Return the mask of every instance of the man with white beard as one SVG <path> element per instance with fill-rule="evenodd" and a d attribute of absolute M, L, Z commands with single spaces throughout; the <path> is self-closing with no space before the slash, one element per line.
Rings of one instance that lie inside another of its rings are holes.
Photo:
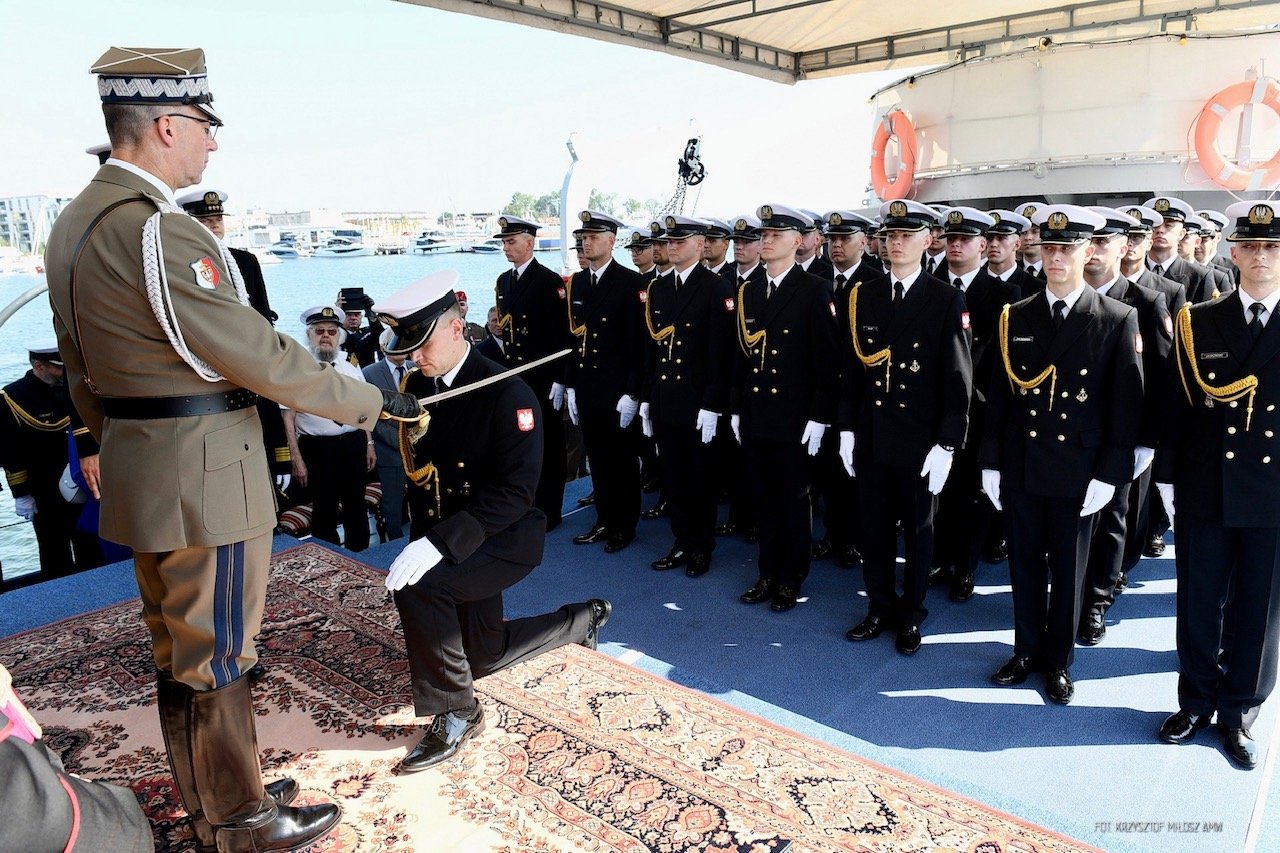
<path fill-rule="evenodd" d="M 283 413 L 293 464 L 293 479 L 310 494 L 313 505 L 311 532 L 316 538 L 343 546 L 352 551 L 361 551 L 369 545 L 369 529 L 364 499 L 365 484 L 376 463 L 374 443 L 369 433 L 316 415 L 286 409 Z M 308 309 L 299 317 L 306 327 L 308 349 L 319 362 L 328 364 L 339 373 L 366 382 L 361 371 L 338 353 L 346 336 L 342 326 L 343 313 L 333 306 L 323 305 Z M 345 541 L 339 538 L 337 530 L 340 508 Z"/>

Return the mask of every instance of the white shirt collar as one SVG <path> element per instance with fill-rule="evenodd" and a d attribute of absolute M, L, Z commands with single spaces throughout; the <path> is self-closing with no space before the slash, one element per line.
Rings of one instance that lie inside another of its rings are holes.
<path fill-rule="evenodd" d="M 903 284 L 904 298 L 906 294 L 923 273 L 923 267 L 917 267 L 912 274 L 900 279 L 891 272 L 889 273 L 891 284 L 899 281 Z"/>
<path fill-rule="evenodd" d="M 846 282 L 850 281 L 853 278 L 860 266 L 861 258 L 859 258 L 849 269 L 843 270 L 835 269 L 833 273 L 833 282 L 835 277 L 836 276 L 844 275 Z"/>
<path fill-rule="evenodd" d="M 521 277 L 523 275 L 534 259 L 530 256 L 529 260 L 518 266 L 514 267 L 517 277 Z"/>
<path fill-rule="evenodd" d="M 727 261 L 722 261 L 720 264 L 714 267 L 707 267 L 711 272 L 719 274 L 721 270 L 723 270 L 727 263 Z"/>
<path fill-rule="evenodd" d="M 606 259 L 605 263 L 597 269 L 592 269 L 588 266 L 588 270 L 589 275 L 593 273 L 597 276 L 597 281 L 602 278 L 609 265 L 612 263 L 612 259 Z"/>
<path fill-rule="evenodd" d="M 1044 293 L 1049 304 L 1051 317 L 1052 316 L 1054 304 L 1061 299 L 1067 303 L 1066 313 L 1070 313 L 1074 305 L 1083 294 L 1088 285 L 1082 284 L 1063 297 L 1059 297 L 1046 287 Z"/>
<path fill-rule="evenodd" d="M 1102 296 L 1108 295 L 1110 290 L 1124 278 L 1122 275 L 1117 275 L 1117 277 L 1105 284 L 1095 289 L 1095 292 Z"/>
<path fill-rule="evenodd" d="M 818 254 L 811 255 L 810 258 L 803 262 L 797 262 L 802 269 L 807 272 L 816 259 Z"/>
<path fill-rule="evenodd" d="M 168 187 L 160 178 L 130 162 L 115 158 L 109 158 L 104 165 L 112 165 L 125 170 L 141 178 L 153 186 L 163 198 L 175 207 L 181 209 L 176 200 L 174 190 Z"/>
<path fill-rule="evenodd" d="M 1278 302 L 1280 302 L 1280 290 L 1275 291 L 1265 299 L 1261 301 L 1266 310 L 1263 316 L 1263 320 L 1264 324 L 1269 322 L 1274 313 Z M 1244 316 L 1246 323 L 1251 321 L 1253 316 L 1250 306 L 1259 301 L 1250 296 L 1245 291 L 1240 290 L 1240 296 L 1243 307 Z"/>
<path fill-rule="evenodd" d="M 1003 282 L 1008 282 L 1009 279 L 1017 269 L 1016 263 L 1012 265 L 1002 273 L 996 273 L 991 271 L 989 263 L 987 266 L 987 273 L 997 278 Z"/>
<path fill-rule="evenodd" d="M 743 270 L 739 264 L 736 274 L 738 279 L 749 277 L 759 265 L 758 261 L 746 270 Z"/>
<path fill-rule="evenodd" d="M 466 361 L 474 347 L 468 345 L 466 352 L 456 365 L 443 376 L 440 377 L 443 383 L 446 388 L 452 388 L 459 372 L 462 366 Z"/>
<path fill-rule="evenodd" d="M 962 283 L 961 288 L 962 292 L 967 292 L 967 290 L 972 283 L 977 274 L 981 271 L 982 267 L 980 265 L 972 270 L 966 273 L 958 275 L 953 273 L 949 273 L 949 277 L 953 285 L 956 278 L 960 279 Z"/>
<path fill-rule="evenodd" d="M 766 273 L 766 279 L 767 283 L 776 286 L 780 286 L 784 279 L 798 266 L 803 269 L 803 266 L 798 262 L 790 268 L 784 273 L 776 278 L 771 277 Z"/>

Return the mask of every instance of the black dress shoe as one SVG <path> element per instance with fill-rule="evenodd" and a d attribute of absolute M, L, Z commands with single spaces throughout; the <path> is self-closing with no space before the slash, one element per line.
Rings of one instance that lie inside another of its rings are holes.
<path fill-rule="evenodd" d="M 811 545 L 811 561 L 818 561 L 826 559 L 832 552 L 832 544 L 828 539 L 825 538 Z"/>
<path fill-rule="evenodd" d="M 730 521 L 715 527 L 714 532 L 715 536 L 722 536 L 733 535 L 739 532 L 739 526 L 734 522 Z"/>
<path fill-rule="evenodd" d="M 846 545 L 839 548 L 838 565 L 842 568 L 848 569 L 857 567 L 861 563 L 862 559 L 860 554 L 856 547 L 851 545 Z"/>
<path fill-rule="evenodd" d="M 1032 659 L 1027 657 L 1020 657 L 1015 655 L 995 673 L 991 676 L 991 680 L 997 684 L 1009 686 L 1023 684 L 1034 667 Z"/>
<path fill-rule="evenodd" d="M 1191 741 L 1198 732 L 1210 724 L 1213 714 L 1197 714 L 1184 710 L 1180 710 L 1164 720 L 1158 732 L 1158 737 L 1163 741 L 1173 744 L 1181 744 Z"/>
<path fill-rule="evenodd" d="M 408 753 L 397 768 L 398 773 L 403 774 L 418 772 L 448 760 L 456 755 L 464 743 L 484 730 L 484 718 L 482 706 L 477 705 L 471 712 L 456 711 L 436 715 L 420 742 Z"/>
<path fill-rule="evenodd" d="M 1077 641 L 1081 644 L 1087 646 L 1095 646 L 1105 637 L 1106 629 L 1103 614 L 1095 611 L 1091 611 L 1086 614 L 1079 627 Z"/>
<path fill-rule="evenodd" d="M 260 661 L 248 670 L 246 674 L 251 684 L 255 684 L 259 682 L 265 677 L 267 672 L 264 666 Z"/>
<path fill-rule="evenodd" d="M 974 596 L 975 579 L 973 574 L 966 572 L 958 572 L 952 576 L 949 591 L 949 599 L 954 602 L 966 602 Z"/>
<path fill-rule="evenodd" d="M 1005 561 L 1008 556 L 1008 546 L 1006 540 L 1002 539 L 990 544 L 984 549 L 983 558 L 984 561 L 991 564 L 998 564 Z"/>
<path fill-rule="evenodd" d="M 601 525 L 596 525 L 586 532 L 573 537 L 573 544 L 592 544 L 606 539 L 609 535 L 607 528 Z"/>
<path fill-rule="evenodd" d="M 796 588 L 788 586 L 781 586 L 776 592 L 773 597 L 770 605 L 770 609 L 775 612 L 783 612 L 788 611 L 797 605 L 798 591 Z"/>
<path fill-rule="evenodd" d="M 659 502 L 653 507 L 640 513 L 641 517 L 648 520 L 658 519 L 668 515 L 668 502 L 664 500 Z"/>
<path fill-rule="evenodd" d="M 882 633 L 885 627 L 882 618 L 875 616 L 868 616 L 846 632 L 846 639 L 853 641 L 862 641 L 874 639 Z"/>
<path fill-rule="evenodd" d="M 1115 588 L 1117 592 L 1121 592 L 1126 589 L 1127 589 L 1129 580 L 1127 571 L 1123 570 L 1122 569 L 1117 580 Z"/>
<path fill-rule="evenodd" d="M 1073 682 L 1067 670 L 1061 669 L 1049 672 L 1046 678 L 1046 692 L 1049 699 L 1058 704 L 1067 704 L 1072 700 L 1074 693 Z"/>
<path fill-rule="evenodd" d="M 612 554 L 625 549 L 633 540 L 635 536 L 625 536 L 617 534 L 610 534 L 604 548 L 604 552 Z"/>
<path fill-rule="evenodd" d="M 688 564 L 685 573 L 687 577 L 694 578 L 699 577 L 707 573 L 710 567 L 710 554 L 696 553 L 690 555 Z"/>
<path fill-rule="evenodd" d="M 768 599 L 772 598 L 777 588 L 777 581 L 773 579 L 759 578 L 753 586 L 740 596 L 740 600 L 744 603 L 751 604 L 759 603 Z"/>
<path fill-rule="evenodd" d="M 661 571 L 673 569 L 682 565 L 689 561 L 690 555 L 683 550 L 673 547 L 671 551 L 665 556 L 656 560 L 651 563 L 651 568 Z"/>
<path fill-rule="evenodd" d="M 584 497 L 577 500 L 577 505 L 580 507 L 585 507 L 593 505 L 595 502 L 595 498 L 594 489 Z"/>
<path fill-rule="evenodd" d="M 920 629 L 916 626 L 912 625 L 900 629 L 895 640 L 895 647 L 897 651 L 905 655 L 913 655 L 920 649 L 922 640 Z"/>
<path fill-rule="evenodd" d="M 598 646 L 599 631 L 609 620 L 612 610 L 612 605 L 610 601 L 603 599 L 593 599 L 586 603 L 591 611 L 587 633 L 584 638 L 579 644 L 589 649 L 596 650 Z"/>
<path fill-rule="evenodd" d="M 1156 558 L 1160 557 L 1165 553 L 1166 545 L 1162 535 L 1153 535 L 1143 549 L 1143 555 L 1147 557 Z"/>
<path fill-rule="evenodd" d="M 1257 763 L 1257 747 L 1248 729 L 1231 727 L 1222 727 L 1223 746 L 1227 755 L 1232 762 L 1243 769 L 1251 770 L 1255 768 Z"/>

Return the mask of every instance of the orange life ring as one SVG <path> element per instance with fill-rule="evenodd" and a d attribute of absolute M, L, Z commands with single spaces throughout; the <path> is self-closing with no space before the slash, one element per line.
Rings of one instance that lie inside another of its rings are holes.
<path fill-rule="evenodd" d="M 912 185 L 917 159 L 917 147 L 914 127 L 905 112 L 895 106 L 888 111 L 878 124 L 873 140 L 870 168 L 873 188 L 879 198 L 885 201 L 906 198 Z M 899 142 L 901 165 L 896 179 L 890 180 L 886 171 L 885 160 L 889 139 L 896 138 Z"/>
<path fill-rule="evenodd" d="M 1272 188 L 1280 183 L 1280 150 L 1267 162 L 1251 170 L 1246 170 L 1227 160 L 1217 151 L 1217 135 L 1223 119 L 1232 111 L 1247 104 L 1261 104 L 1269 107 L 1280 117 L 1280 82 L 1270 77 L 1260 77 L 1255 80 L 1238 83 L 1224 88 L 1207 101 L 1196 119 L 1195 134 L 1195 150 L 1202 167 L 1209 178 L 1222 187 L 1231 190 L 1256 190 Z"/>

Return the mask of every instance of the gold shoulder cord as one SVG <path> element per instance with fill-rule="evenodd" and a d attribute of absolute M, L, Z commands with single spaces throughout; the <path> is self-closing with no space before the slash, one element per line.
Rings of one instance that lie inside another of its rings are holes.
<path fill-rule="evenodd" d="M 1186 355 L 1186 361 L 1189 366 L 1195 383 L 1210 400 L 1221 403 L 1229 403 L 1247 396 L 1246 432 L 1250 427 L 1256 393 L 1259 382 L 1256 375 L 1249 375 L 1223 386 L 1210 386 L 1202 379 L 1195 356 L 1193 329 L 1191 317 L 1191 304 L 1187 302 L 1179 312 L 1177 324 L 1179 334 L 1175 338 L 1175 356 L 1178 365 L 1180 378 L 1189 403 L 1194 404 L 1183 367 L 1183 362 L 1176 349 L 1179 342 Z"/>
<path fill-rule="evenodd" d="M 442 510 L 439 474 L 433 463 L 429 462 L 419 468 L 415 467 L 413 456 L 413 443 L 424 435 L 430 417 L 425 411 L 420 432 L 413 428 L 410 423 L 402 422 L 398 425 L 399 448 L 406 475 L 416 485 L 432 493 L 435 498 L 437 520 L 440 516 Z M 417 432 L 416 439 L 410 432 Z"/>
<path fill-rule="evenodd" d="M 54 432 L 65 430 L 71 421 L 68 415 L 51 424 L 41 421 L 28 413 L 8 394 L 0 394 L 9 408 L 17 419 L 28 426 L 39 431 Z"/>
<path fill-rule="evenodd" d="M 510 327 L 512 319 L 510 313 L 504 312 L 503 300 L 501 293 L 501 284 L 495 283 L 495 304 L 499 313 L 499 330 L 500 332 Z"/>
<path fill-rule="evenodd" d="M 739 343 L 744 355 L 750 360 L 752 350 L 757 344 L 761 344 L 762 352 L 761 367 L 763 367 L 763 350 L 766 345 L 766 332 L 763 328 L 753 333 L 749 331 L 746 324 L 744 298 L 746 282 L 739 286 L 737 307 L 738 331 Z"/>
<path fill-rule="evenodd" d="M 1011 305 L 1005 304 L 1000 317 L 998 331 L 1000 339 L 1000 348 L 1005 371 L 1010 382 L 1011 391 L 1015 385 L 1025 391 L 1037 388 L 1049 377 L 1051 385 L 1049 395 L 1049 410 L 1052 410 L 1056 393 L 1056 365 L 1050 364 L 1041 373 L 1031 380 L 1024 380 L 1017 376 L 1011 364 L 1009 353 L 1008 330 Z"/>
<path fill-rule="evenodd" d="M 655 343 L 667 342 L 668 350 L 668 357 L 670 359 L 675 340 L 674 336 L 675 330 L 674 324 L 666 326 L 660 329 L 655 329 L 652 318 L 652 282 L 646 288 L 646 295 L 644 312 L 647 329 L 650 336 Z"/>
<path fill-rule="evenodd" d="M 584 357 L 587 343 L 585 324 L 575 326 L 572 305 L 572 281 L 574 277 L 572 274 L 566 282 L 566 310 L 568 318 L 569 329 L 572 335 L 582 339 L 581 350 Z"/>
<path fill-rule="evenodd" d="M 886 347 L 870 355 L 866 355 L 862 350 L 857 333 L 857 296 L 862 284 L 857 284 L 849 295 L 849 319 L 851 338 L 856 356 L 865 367 L 869 368 L 877 366 L 882 363 L 885 365 L 886 377 L 885 376 L 886 391 L 890 386 L 890 372 L 892 364 L 892 357 L 890 348 Z"/>

